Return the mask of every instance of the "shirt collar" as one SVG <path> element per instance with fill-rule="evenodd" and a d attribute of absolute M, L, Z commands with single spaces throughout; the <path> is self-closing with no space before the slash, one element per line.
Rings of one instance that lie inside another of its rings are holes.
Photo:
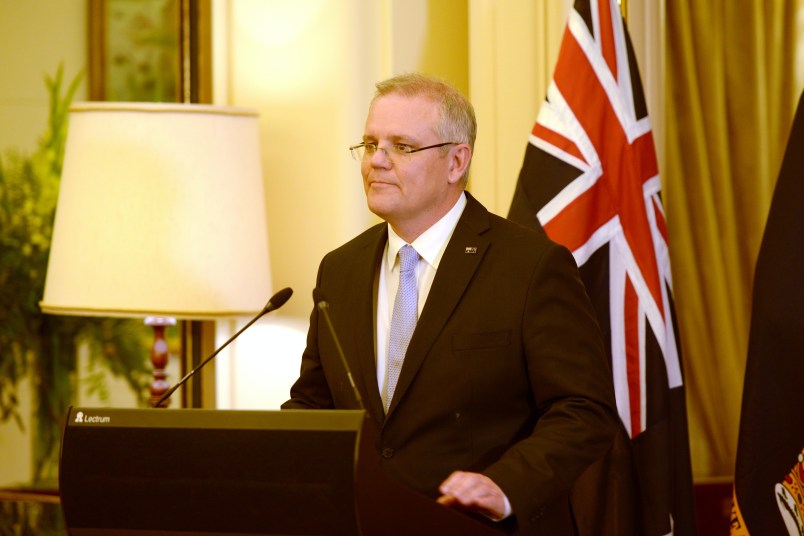
<path fill-rule="evenodd" d="M 467 203 L 465 192 L 461 193 L 460 197 L 450 211 L 422 234 L 411 244 L 426 262 L 437 269 L 445 245 L 451 236 Z M 388 246 L 386 252 L 386 264 L 389 271 L 393 269 L 399 250 L 407 243 L 398 236 L 388 223 Z"/>

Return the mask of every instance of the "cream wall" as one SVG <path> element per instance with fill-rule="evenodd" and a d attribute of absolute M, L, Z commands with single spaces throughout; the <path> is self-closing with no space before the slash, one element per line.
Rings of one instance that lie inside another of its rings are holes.
<path fill-rule="evenodd" d="M 39 0 L 32 2 L 21 2 L 17 0 L 0 0 L 0 78 L 0 152 L 13 147 L 29 152 L 34 149 L 47 124 L 48 110 L 48 94 L 44 82 L 45 76 L 54 76 L 61 62 L 64 66 L 65 77 L 68 82 L 85 67 L 87 26 L 85 1 Z M 84 99 L 86 95 L 85 79 L 77 94 L 77 99 Z"/>
<path fill-rule="evenodd" d="M 216 399 L 218 408 L 275 408 L 287 398 L 290 385 L 298 373 L 318 261 L 326 253 L 376 220 L 365 208 L 358 169 L 346 150 L 362 134 L 362 111 L 370 98 L 371 83 L 390 71 L 390 3 L 362 0 L 216 0 L 213 4 L 214 103 L 254 108 L 259 112 L 273 288 L 293 287 L 295 296 L 280 311 L 257 324 L 228 350 L 220 354 L 216 366 Z M 224 340 L 244 322 L 218 325 L 218 341 Z"/>
<path fill-rule="evenodd" d="M 327 251 L 368 225 L 372 219 L 364 208 L 360 176 L 346 149 L 362 134 L 362 111 L 370 95 L 371 82 L 381 76 L 384 69 L 380 47 L 376 47 L 385 20 L 381 4 L 375 1 L 312 0 L 294 1 L 237 0 L 229 3 L 228 104 L 258 109 L 261 119 L 262 155 L 266 186 L 270 248 L 274 288 L 292 287 L 296 293 L 282 311 L 285 315 L 308 316 L 312 302 L 311 296 L 318 259 Z"/>

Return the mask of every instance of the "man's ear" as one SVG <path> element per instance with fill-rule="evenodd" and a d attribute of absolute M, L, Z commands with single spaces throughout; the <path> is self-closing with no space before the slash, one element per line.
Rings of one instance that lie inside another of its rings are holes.
<path fill-rule="evenodd" d="M 449 156 L 449 172 L 448 181 L 453 184 L 459 182 L 468 168 L 472 157 L 472 150 L 468 144 L 459 144 L 452 147 Z"/>

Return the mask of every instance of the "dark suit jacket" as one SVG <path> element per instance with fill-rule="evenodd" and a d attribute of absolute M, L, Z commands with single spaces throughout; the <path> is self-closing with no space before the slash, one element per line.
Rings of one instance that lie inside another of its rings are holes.
<path fill-rule="evenodd" d="M 540 233 L 491 214 L 467 193 L 468 202 L 446 249 L 412 337 L 388 415 L 384 416 L 376 378 L 375 357 L 376 277 L 387 236 L 386 224 L 378 224 L 324 257 L 316 281 L 330 304 L 330 316 L 364 402 L 380 431 L 378 450 L 386 474 L 411 488 L 432 497 L 438 497 L 437 487 L 454 470 L 483 472 L 501 487 L 513 507 L 514 517 L 496 526 L 505 531 L 526 534 L 560 534 L 573 532 L 567 492 L 577 476 L 609 448 L 618 423 L 611 378 L 599 329 L 572 255 Z M 299 377 L 284 408 L 356 408 L 355 398 L 326 325 L 314 307 Z"/>

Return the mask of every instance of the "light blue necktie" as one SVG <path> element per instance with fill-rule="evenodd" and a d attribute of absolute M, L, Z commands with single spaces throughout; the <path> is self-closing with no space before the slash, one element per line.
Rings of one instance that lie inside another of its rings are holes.
<path fill-rule="evenodd" d="M 419 258 L 418 252 L 410 245 L 406 245 L 399 250 L 400 265 L 399 282 L 390 324 L 387 378 L 385 410 L 387 412 L 392 400 L 409 342 L 416 326 L 418 314 L 418 295 L 416 279 L 416 269 Z"/>

